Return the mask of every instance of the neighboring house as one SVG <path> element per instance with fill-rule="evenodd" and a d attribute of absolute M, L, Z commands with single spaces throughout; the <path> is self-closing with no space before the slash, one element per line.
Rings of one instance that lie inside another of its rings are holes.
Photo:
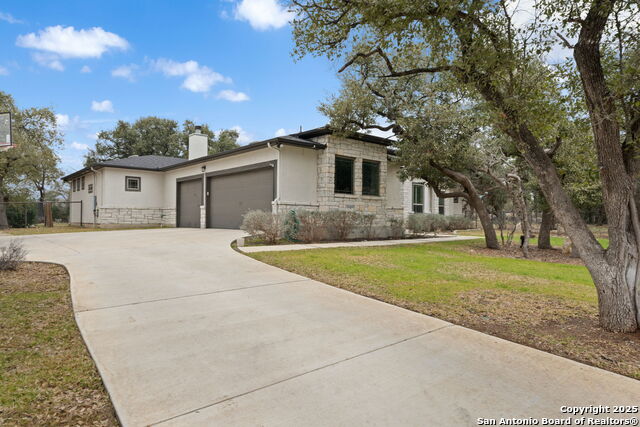
<path fill-rule="evenodd" d="M 148 224 L 184 227 L 239 228 L 244 212 L 255 209 L 284 213 L 293 209 L 318 210 L 324 211 L 333 209 L 352 210 L 376 215 L 375 227 L 384 228 L 391 217 L 401 218 L 412 212 L 430 212 L 451 215 L 463 214 L 462 201 L 447 199 L 442 205 L 423 181 L 401 181 L 398 176 L 400 166 L 394 162 L 388 139 L 357 133 L 348 138 L 336 136 L 327 128 L 320 128 L 254 143 L 212 155 L 207 155 L 208 138 L 198 130 L 189 137 L 189 159 L 155 156 L 139 156 L 107 161 L 82 169 L 62 178 L 71 184 L 71 201 L 83 201 L 71 204 L 70 222 L 105 226 L 113 224 Z"/>

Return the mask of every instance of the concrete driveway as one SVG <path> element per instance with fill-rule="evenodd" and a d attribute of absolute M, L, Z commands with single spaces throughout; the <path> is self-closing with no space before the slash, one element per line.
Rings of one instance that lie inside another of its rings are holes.
<path fill-rule="evenodd" d="M 161 229 L 153 230 L 96 232 L 23 237 L 32 259 L 58 262 L 67 266 L 71 275 L 71 289 L 78 324 L 103 378 L 122 423 L 127 426 L 154 425 L 250 426 L 254 425 L 321 426 L 388 425 L 447 426 L 477 425 L 477 418 L 547 417 L 566 418 L 561 406 L 638 404 L 639 382 L 350 293 L 255 261 L 230 249 L 229 243 L 242 232 L 230 230 Z"/>

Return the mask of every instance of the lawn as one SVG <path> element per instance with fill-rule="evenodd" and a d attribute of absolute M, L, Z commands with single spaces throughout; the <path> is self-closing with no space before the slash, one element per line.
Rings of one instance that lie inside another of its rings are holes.
<path fill-rule="evenodd" d="M 69 277 L 65 269 L 58 265 L 43 263 L 22 263 L 18 270 L 13 272 L 0 271 L 0 317 L 2 321 L 0 332 L 0 425 L 87 425 L 110 426 L 118 425 L 112 406 L 98 373 L 79 333 L 72 312 L 69 290 Z"/>
<path fill-rule="evenodd" d="M 473 253 L 482 245 L 475 240 L 386 247 L 321 249 L 281 252 L 257 252 L 249 255 L 259 260 L 329 284 L 491 334 L 632 377 L 640 379 L 640 334 L 612 334 L 599 329 L 597 322 L 597 298 L 595 289 L 586 268 L 581 265 L 545 262 Z"/>
<path fill-rule="evenodd" d="M 70 233 L 79 232 L 109 231 L 122 230 L 144 229 L 153 228 L 159 228 L 154 226 L 148 227 L 121 227 L 99 228 L 91 226 L 86 226 L 82 227 L 65 224 L 54 224 L 54 227 L 45 227 L 42 225 L 37 225 L 33 227 L 23 228 L 13 228 L 5 230 L 0 230 L 0 232 L 12 235 L 20 236 L 21 235 L 44 234 Z"/>

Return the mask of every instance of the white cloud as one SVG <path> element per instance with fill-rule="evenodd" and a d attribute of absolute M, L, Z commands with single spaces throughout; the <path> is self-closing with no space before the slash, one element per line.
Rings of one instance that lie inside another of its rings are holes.
<path fill-rule="evenodd" d="M 32 55 L 33 60 L 42 66 L 58 71 L 64 71 L 64 67 L 60 60 L 58 56 L 46 53 L 37 52 Z"/>
<path fill-rule="evenodd" d="M 75 30 L 74 26 L 64 27 L 59 25 L 49 27 L 39 31 L 38 34 L 32 33 L 18 36 L 16 43 L 19 47 L 29 48 L 52 53 L 64 58 L 100 58 L 102 54 L 111 49 L 125 50 L 129 48 L 129 43 L 123 38 L 114 33 L 108 32 L 100 27 L 94 27 L 90 29 L 86 29 Z"/>
<path fill-rule="evenodd" d="M 98 139 L 98 133 L 96 132 L 97 133 L 93 133 L 87 134 L 87 137 L 91 139 L 96 140 Z"/>
<path fill-rule="evenodd" d="M 71 143 L 71 147 L 77 150 L 88 150 L 89 148 L 90 147 L 86 144 L 80 143 L 75 141 Z"/>
<path fill-rule="evenodd" d="M 248 143 L 252 141 L 253 139 L 253 135 L 247 132 L 238 125 L 236 125 L 231 128 L 231 129 L 236 131 L 239 135 L 237 140 L 238 144 L 243 145 Z"/>
<path fill-rule="evenodd" d="M 104 100 L 102 101 L 92 101 L 91 108 L 93 111 L 100 112 L 107 112 L 111 113 L 114 112 L 113 105 L 111 101 L 109 100 Z"/>
<path fill-rule="evenodd" d="M 17 19 L 11 15 L 12 14 L 0 12 L 0 21 L 4 21 L 9 23 L 10 24 L 19 24 L 24 22 L 22 21 Z"/>
<path fill-rule="evenodd" d="M 86 65 L 84 65 L 80 70 L 81 73 L 91 73 L 91 71 L 92 71 L 90 67 Z"/>
<path fill-rule="evenodd" d="M 248 95 L 242 92 L 238 92 L 231 90 L 223 90 L 218 93 L 217 98 L 222 99 L 233 102 L 240 102 L 247 101 L 250 99 Z"/>
<path fill-rule="evenodd" d="M 135 72 L 139 67 L 135 64 L 130 64 L 128 65 L 123 65 L 116 68 L 111 71 L 111 75 L 114 77 L 122 78 L 127 80 L 131 82 L 135 81 Z"/>
<path fill-rule="evenodd" d="M 286 130 L 283 128 L 281 128 L 277 130 L 276 131 L 274 135 L 274 136 L 278 137 L 287 135 L 288 134 Z"/>
<path fill-rule="evenodd" d="M 290 12 L 279 3 L 278 0 L 242 0 L 237 6 L 235 12 L 235 18 L 239 20 L 248 21 L 253 28 L 257 30 L 267 30 L 271 28 L 277 29 L 283 27 L 293 18 L 293 13 Z"/>
<path fill-rule="evenodd" d="M 212 86 L 218 83 L 231 83 L 231 79 L 220 74 L 210 69 L 209 67 L 200 65 L 197 61 L 192 60 L 181 63 L 171 60 L 161 58 L 151 62 L 152 69 L 156 71 L 161 72 L 166 76 L 171 77 L 179 76 L 185 78 L 181 86 L 190 91 L 204 93 L 209 92 Z"/>
<path fill-rule="evenodd" d="M 6 67 L 0 66 L 0 76 L 4 76 L 9 75 L 9 71 Z"/>
<path fill-rule="evenodd" d="M 57 126 L 63 129 L 67 128 L 70 124 L 71 120 L 69 116 L 65 114 L 55 114 Z"/>

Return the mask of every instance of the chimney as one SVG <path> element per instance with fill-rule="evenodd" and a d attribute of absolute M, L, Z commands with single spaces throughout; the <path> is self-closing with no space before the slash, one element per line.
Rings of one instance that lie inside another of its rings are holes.
<path fill-rule="evenodd" d="M 194 133 L 189 135 L 188 154 L 188 159 L 190 160 L 206 156 L 208 155 L 208 139 L 207 135 L 203 134 L 201 130 L 203 128 L 200 126 L 196 126 Z"/>

